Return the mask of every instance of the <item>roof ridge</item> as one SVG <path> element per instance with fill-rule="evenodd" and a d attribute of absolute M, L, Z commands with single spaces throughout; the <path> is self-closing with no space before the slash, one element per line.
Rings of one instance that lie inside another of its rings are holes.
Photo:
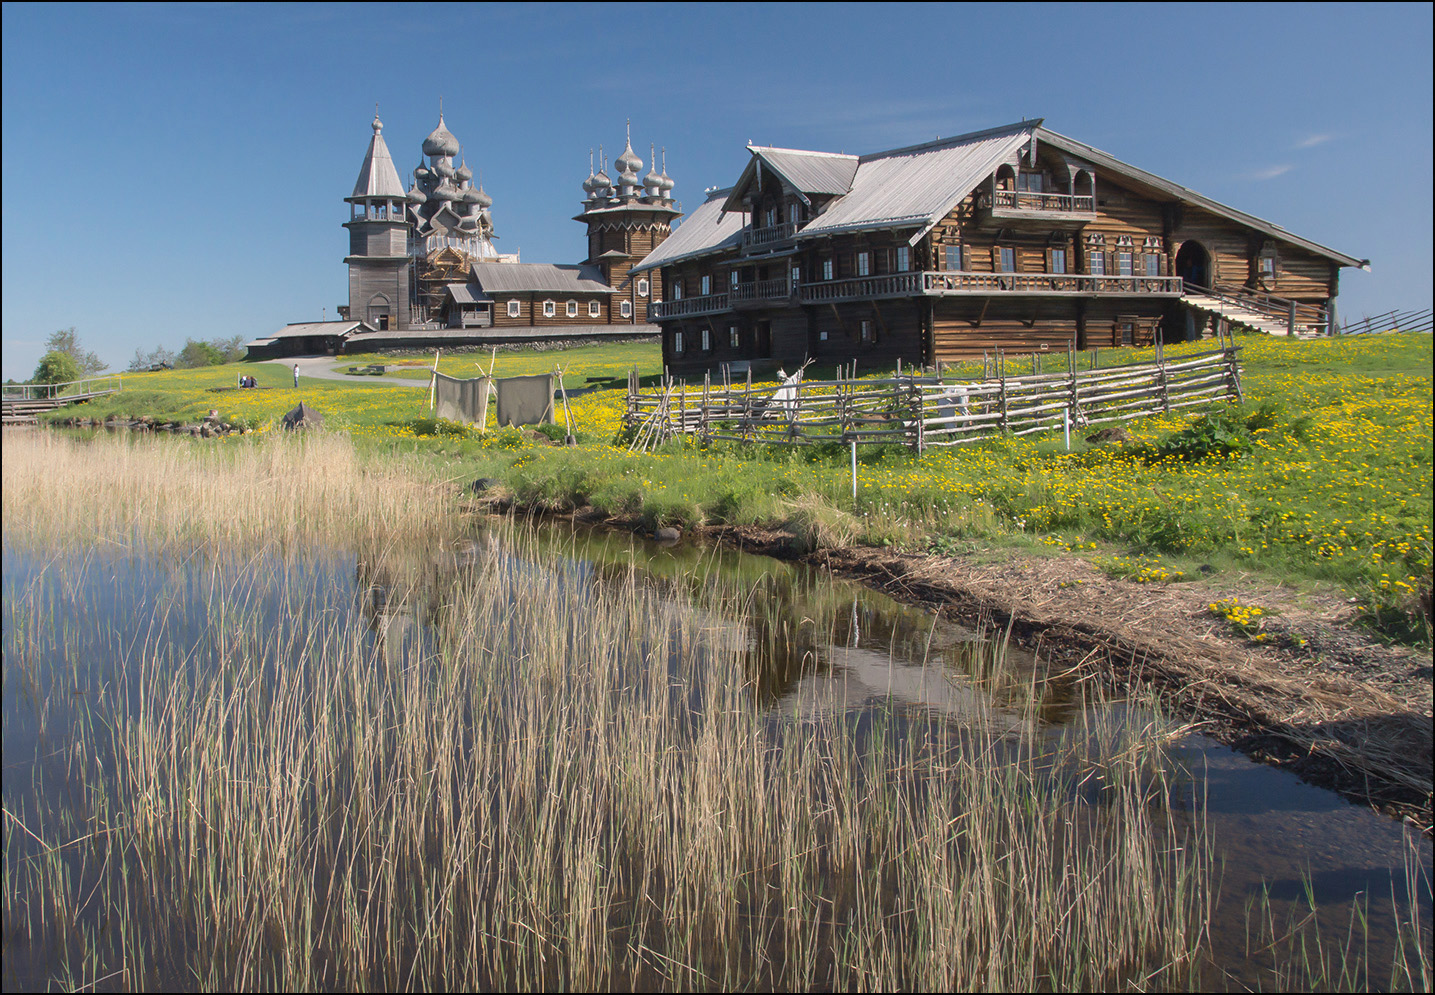
<path fill-rule="evenodd" d="M 749 144 L 747 148 L 753 152 L 779 152 L 847 159 L 860 159 L 858 155 L 839 152 L 835 153 L 816 150 L 800 149 L 770 146 L 762 146 Z"/>
<path fill-rule="evenodd" d="M 948 146 L 993 137 L 997 135 L 1042 127 L 1043 118 L 1028 119 L 1005 125 L 938 139 L 914 145 L 864 154 L 858 160 L 863 163 L 886 157 Z"/>

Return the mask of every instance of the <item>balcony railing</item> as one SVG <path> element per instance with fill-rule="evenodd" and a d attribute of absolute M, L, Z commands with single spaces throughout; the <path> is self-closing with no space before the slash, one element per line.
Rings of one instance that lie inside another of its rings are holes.
<path fill-rule="evenodd" d="M 648 307 L 652 320 L 659 320 L 698 316 L 726 311 L 729 307 L 729 294 L 720 293 L 696 297 L 654 302 Z"/>
<path fill-rule="evenodd" d="M 770 227 L 748 228 L 743 231 L 742 249 L 744 253 L 764 251 L 773 248 L 778 244 L 794 238 L 798 227 L 797 223 L 789 222 Z"/>
<path fill-rule="evenodd" d="M 1009 212 L 1095 213 L 1095 198 L 1091 195 L 1077 195 L 1048 192 L 998 190 L 982 193 L 978 199 L 978 207 L 988 209 L 999 215 Z"/>
<path fill-rule="evenodd" d="M 863 277 L 803 284 L 800 288 L 800 296 L 803 303 L 824 303 L 845 300 L 919 295 L 924 292 L 922 278 L 924 274 L 917 272 Z"/>
<path fill-rule="evenodd" d="M 922 273 L 923 293 L 936 296 L 1003 293 L 1070 295 L 1148 295 L 1179 296 L 1183 291 L 1180 276 L 1160 276 L 976 272 L 946 271 Z"/>
<path fill-rule="evenodd" d="M 787 277 L 778 278 L 738 284 L 731 287 L 729 292 L 733 307 L 762 302 L 787 301 L 792 295 L 792 287 Z"/>

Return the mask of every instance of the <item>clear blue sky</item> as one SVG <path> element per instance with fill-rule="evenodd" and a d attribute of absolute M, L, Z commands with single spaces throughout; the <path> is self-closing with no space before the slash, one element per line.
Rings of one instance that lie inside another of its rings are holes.
<path fill-rule="evenodd" d="M 591 146 L 621 152 L 625 119 L 645 163 L 650 141 L 666 148 L 677 199 L 696 207 L 705 188 L 733 183 L 747 160 L 746 142 L 863 153 L 1039 116 L 1052 129 L 1348 254 L 1373 260 L 1373 273 L 1343 270 L 1341 308 L 1346 317 L 1432 303 L 1432 6 L 1423 4 L 1013 6 L 981 5 L 364 5 L 73 6 L 5 3 L 3 10 L 3 377 L 28 378 L 50 331 L 75 325 L 83 342 L 119 370 L 141 349 L 199 338 L 264 335 L 291 321 L 316 320 L 346 299 L 346 204 L 367 145 L 375 102 L 405 184 L 443 103 L 446 120 L 491 196 L 500 249 L 532 262 L 576 262 L 586 251 L 577 214 Z"/>

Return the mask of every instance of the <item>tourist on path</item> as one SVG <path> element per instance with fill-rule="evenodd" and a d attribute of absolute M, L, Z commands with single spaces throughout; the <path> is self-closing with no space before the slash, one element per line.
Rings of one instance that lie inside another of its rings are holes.
<path fill-rule="evenodd" d="M 299 377 L 300 369 L 298 364 L 296 363 L 293 368 L 294 387 L 297 388 L 299 384 Z"/>

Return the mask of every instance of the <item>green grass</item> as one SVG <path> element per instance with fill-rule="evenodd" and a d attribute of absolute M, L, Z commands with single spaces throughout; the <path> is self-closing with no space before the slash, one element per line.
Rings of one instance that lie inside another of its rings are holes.
<path fill-rule="evenodd" d="M 301 397 L 367 448 L 413 450 L 453 473 L 503 478 L 523 500 L 560 509 L 588 504 L 613 514 L 637 515 L 650 524 L 753 523 L 790 526 L 810 545 L 854 541 L 922 549 L 969 542 L 1151 559 L 1153 576 L 1201 565 L 1259 573 L 1291 582 L 1340 585 L 1364 602 L 1368 619 L 1394 634 L 1413 619 L 1431 573 L 1431 337 L 1424 334 L 1296 342 L 1257 336 L 1240 337 L 1247 406 L 1231 425 L 1243 435 L 1229 454 L 1198 455 L 1224 428 L 1175 442 L 1195 416 L 1152 418 L 1128 424 L 1133 444 L 1090 446 L 1077 436 L 1069 453 L 1057 438 L 998 440 L 917 456 L 897 446 L 862 450 L 854 504 L 846 452 L 835 446 L 797 450 L 672 442 L 656 453 L 632 456 L 620 443 L 623 389 L 596 391 L 572 399 L 578 448 L 556 449 L 514 430 L 484 433 L 432 423 L 425 391 L 386 387 L 356 376 L 352 382 L 305 381 L 294 391 L 287 366 L 246 364 L 266 390 L 232 391 L 236 368 L 127 376 L 125 393 L 81 410 L 195 418 L 214 406 L 254 424 L 271 424 Z M 632 344 L 498 353 L 498 376 L 545 372 L 562 363 L 574 388 L 591 378 L 622 377 L 635 365 L 649 382 L 659 369 L 656 344 Z M 453 375 L 476 374 L 486 354 L 445 356 L 440 368 Z M 1102 350 L 1101 367 L 1149 358 L 1149 350 Z M 1199 343 L 1167 349 L 1170 357 L 1210 348 Z M 357 365 L 382 357 L 336 358 L 334 366 Z M 1042 360 L 1046 372 L 1065 367 L 1065 355 Z M 1007 372 L 1020 374 L 1032 361 L 1013 358 Z M 978 363 L 949 372 L 979 377 Z"/>

